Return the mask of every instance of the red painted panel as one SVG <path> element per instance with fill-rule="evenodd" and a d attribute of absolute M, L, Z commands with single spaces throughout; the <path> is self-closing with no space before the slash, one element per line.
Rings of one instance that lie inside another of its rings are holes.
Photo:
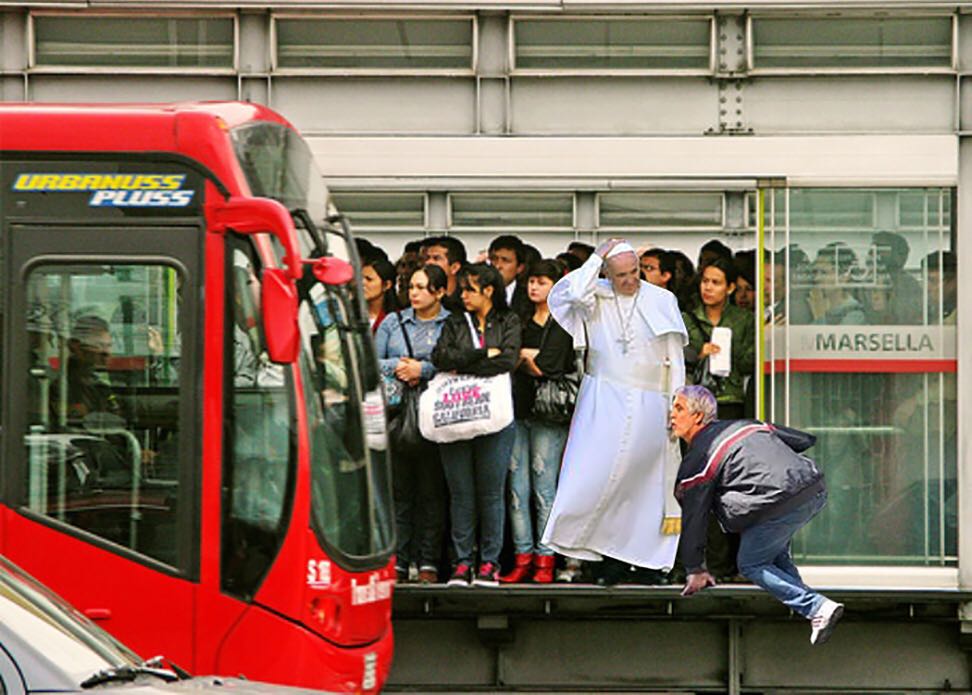
<path fill-rule="evenodd" d="M 250 679 L 286 683 L 302 687 L 343 692 L 377 692 L 385 681 L 390 667 L 393 642 L 392 632 L 389 628 L 378 642 L 358 649 L 338 648 L 306 629 L 270 612 L 251 606 L 236 626 L 218 655 L 217 672 L 231 674 L 243 673 Z M 273 650 L 267 650 L 266 644 L 273 644 Z"/>
<path fill-rule="evenodd" d="M 780 373 L 787 371 L 787 363 L 791 373 L 951 373 L 957 373 L 957 360 L 904 360 L 882 359 L 791 359 L 788 363 L 784 360 L 778 360 L 772 363 L 768 362 L 764 364 L 764 372 L 768 374 L 773 371 Z"/>
<path fill-rule="evenodd" d="M 53 589 L 83 613 L 110 611 L 110 618 L 99 621 L 99 625 L 110 632 L 145 658 L 161 653 L 186 669 L 195 670 L 192 639 L 195 609 L 195 585 L 187 580 L 171 576 L 127 558 L 7 509 L 5 529 L 7 557 Z"/>

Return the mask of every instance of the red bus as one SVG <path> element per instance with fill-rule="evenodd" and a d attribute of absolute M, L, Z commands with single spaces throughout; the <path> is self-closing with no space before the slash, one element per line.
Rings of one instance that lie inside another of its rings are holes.
<path fill-rule="evenodd" d="M 380 383 L 355 264 L 359 263 L 350 233 L 332 204 L 306 143 L 286 120 L 265 107 L 238 102 L 166 105 L 0 105 L 0 247 L 2 255 L 2 476 L 0 486 L 0 539 L 3 554 L 46 583 L 145 657 L 162 654 L 190 671 L 223 674 L 335 691 L 377 691 L 386 678 L 392 651 L 393 522 Z"/>

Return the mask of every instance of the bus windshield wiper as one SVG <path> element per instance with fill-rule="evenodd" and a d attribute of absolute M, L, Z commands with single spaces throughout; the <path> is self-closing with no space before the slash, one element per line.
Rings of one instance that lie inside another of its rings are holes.
<path fill-rule="evenodd" d="M 291 214 L 302 223 L 313 240 L 318 256 L 324 256 L 328 255 L 327 241 L 325 236 L 321 232 L 306 209 L 301 208 L 297 208 L 291 211 Z"/>
<path fill-rule="evenodd" d="M 356 277 L 361 277 L 362 269 L 362 262 L 357 250 L 357 246 L 352 236 L 351 229 L 347 217 L 342 214 L 330 215 L 326 220 L 325 231 L 336 234 L 344 240 L 348 249 L 349 257 Z M 365 326 L 370 330 L 367 307 L 365 303 L 363 293 L 356 293 L 358 301 L 353 302 L 355 317 L 360 325 Z"/>
<path fill-rule="evenodd" d="M 173 669 L 162 668 L 163 657 L 154 657 L 136 665 L 127 664 L 104 669 L 95 673 L 80 683 L 80 688 L 87 689 L 109 682 L 131 682 L 140 676 L 151 676 L 159 678 L 167 682 L 173 682 L 191 677 L 188 673 L 171 663 Z"/>

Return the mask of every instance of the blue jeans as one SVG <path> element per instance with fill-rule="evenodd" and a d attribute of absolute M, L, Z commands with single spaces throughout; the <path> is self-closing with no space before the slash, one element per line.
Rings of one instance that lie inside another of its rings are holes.
<path fill-rule="evenodd" d="M 480 528 L 480 561 L 497 564 L 503 541 L 505 517 L 504 493 L 509 462 L 515 437 L 514 422 L 499 432 L 477 437 L 472 440 L 441 444 L 440 451 L 451 502 L 450 508 L 451 532 L 457 563 L 473 564 L 477 520 Z"/>
<path fill-rule="evenodd" d="M 790 555 L 791 538 L 818 513 L 826 503 L 827 497 L 826 491 L 821 491 L 812 499 L 781 516 L 769 519 L 742 531 L 737 559 L 738 568 L 742 574 L 800 615 L 810 619 L 818 611 L 825 598 L 808 587 L 803 581 Z"/>
<path fill-rule="evenodd" d="M 539 543 L 553 504 L 564 449 L 568 433 L 568 427 L 548 424 L 535 421 L 515 420 L 516 437 L 510 462 L 509 495 L 508 504 L 515 553 L 535 553 L 543 555 L 553 555 L 553 551 Z M 536 524 L 534 528 L 530 501 L 532 497 L 536 512 Z"/>

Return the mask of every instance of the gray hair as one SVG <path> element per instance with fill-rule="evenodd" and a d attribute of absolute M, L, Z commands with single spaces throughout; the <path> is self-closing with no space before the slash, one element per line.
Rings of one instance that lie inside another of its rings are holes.
<path fill-rule="evenodd" d="M 710 390 L 703 386 L 699 385 L 685 385 L 675 390 L 674 395 L 676 398 L 680 396 L 685 398 L 687 408 L 690 413 L 700 413 L 703 415 L 701 425 L 707 425 L 716 419 L 717 411 L 717 402 L 715 397 Z"/>

